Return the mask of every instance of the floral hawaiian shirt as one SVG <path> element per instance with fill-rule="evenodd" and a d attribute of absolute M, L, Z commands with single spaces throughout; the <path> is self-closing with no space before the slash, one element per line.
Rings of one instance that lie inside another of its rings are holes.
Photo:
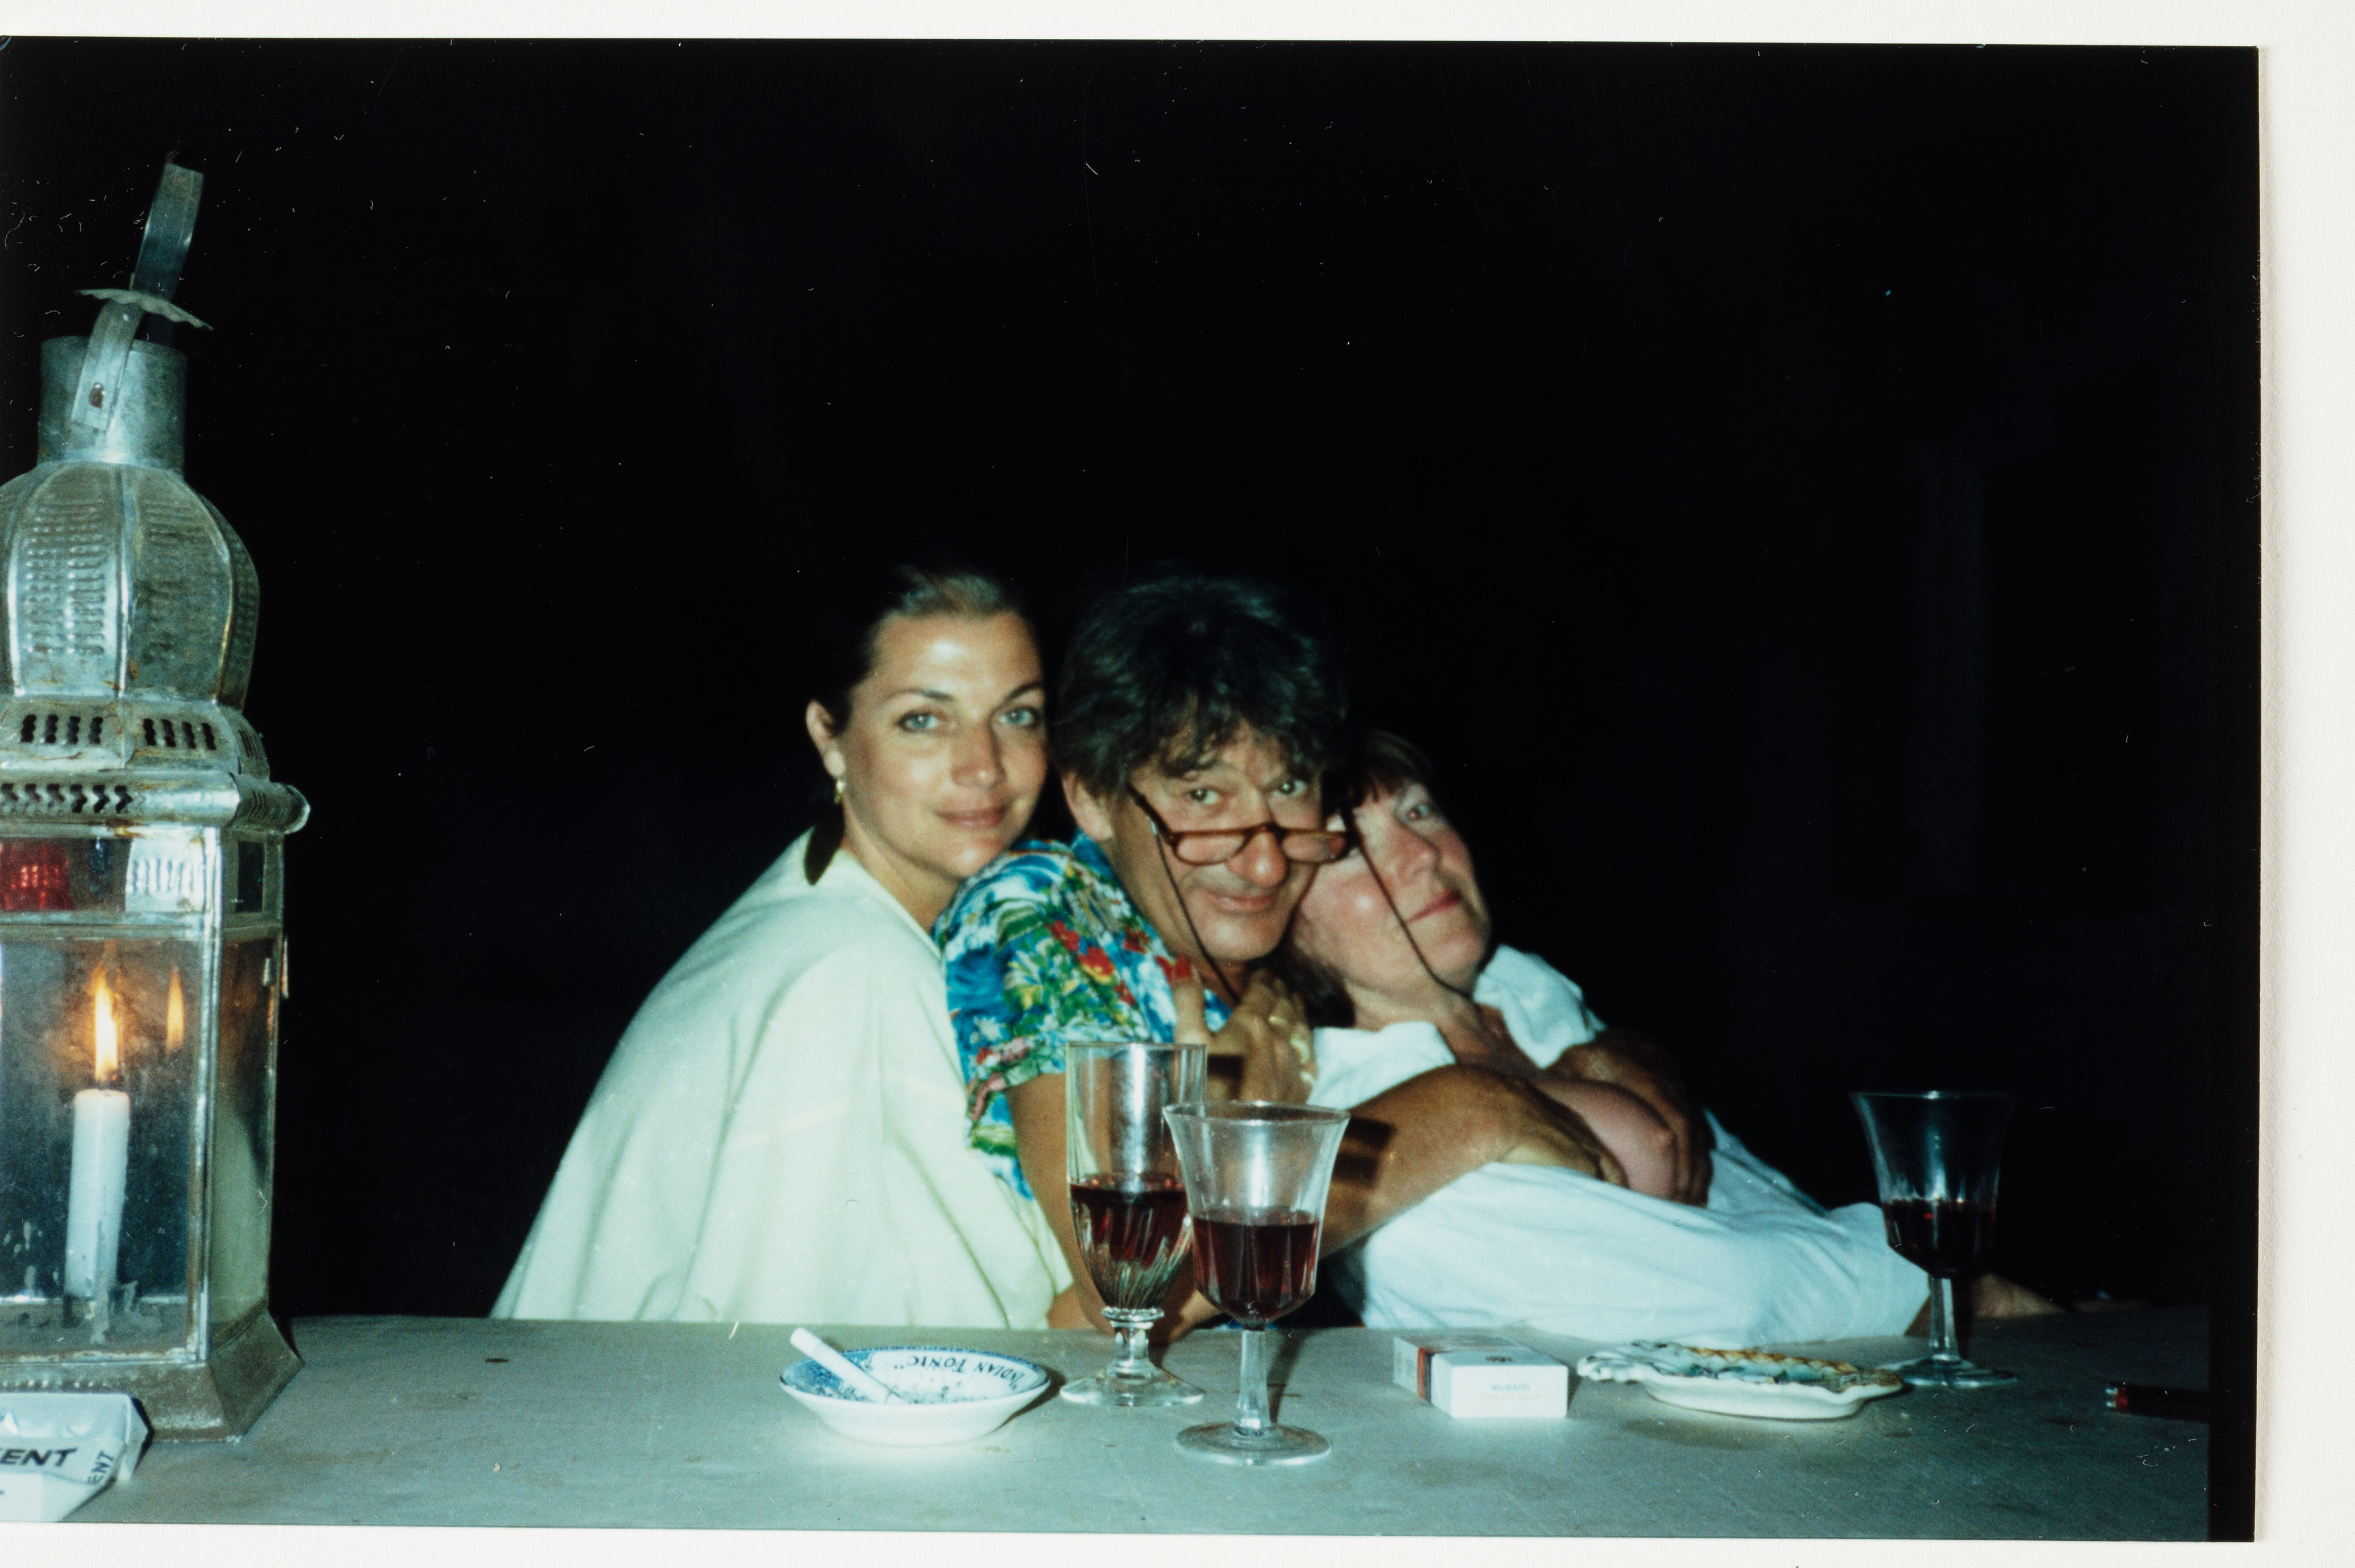
<path fill-rule="evenodd" d="M 949 1009 L 967 1091 L 971 1145 L 1014 1190 L 1028 1195 L 1004 1091 L 1042 1074 L 1061 1073 L 1066 1042 L 1174 1039 L 1173 980 L 1191 978 L 1192 965 L 1172 955 L 1127 896 L 1102 848 L 1082 833 L 1067 845 L 1032 842 L 1005 854 L 968 880 L 932 928 L 944 957 Z M 1229 1010 L 1213 991 L 1206 994 L 1206 1020 L 1213 1031 L 1224 1026 Z"/>

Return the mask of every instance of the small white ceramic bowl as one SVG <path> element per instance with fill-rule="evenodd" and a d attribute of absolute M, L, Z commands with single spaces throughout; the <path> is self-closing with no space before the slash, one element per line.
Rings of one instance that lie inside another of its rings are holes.
<path fill-rule="evenodd" d="M 856 1440 L 891 1446 L 932 1446 L 965 1441 L 992 1432 L 1045 1392 L 1050 1380 L 1045 1369 L 1020 1358 L 954 1347 L 889 1347 L 843 1351 L 846 1358 L 910 1402 L 880 1404 L 860 1397 L 815 1359 L 790 1365 L 779 1378 L 783 1390 L 835 1430 Z"/>

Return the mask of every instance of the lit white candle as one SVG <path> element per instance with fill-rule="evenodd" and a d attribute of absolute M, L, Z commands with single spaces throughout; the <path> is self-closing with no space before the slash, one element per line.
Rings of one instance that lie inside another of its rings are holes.
<path fill-rule="evenodd" d="M 130 1119 L 130 1097 L 120 1089 L 95 1086 L 79 1091 L 75 1097 L 63 1287 L 68 1296 L 105 1300 L 115 1285 L 125 1190 Z M 112 998 L 101 977 L 93 992 L 94 1077 L 101 1086 L 119 1077 L 119 1058 Z"/>

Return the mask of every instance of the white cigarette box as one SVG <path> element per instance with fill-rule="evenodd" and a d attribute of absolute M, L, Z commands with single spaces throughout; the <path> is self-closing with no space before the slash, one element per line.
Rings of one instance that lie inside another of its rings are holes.
<path fill-rule="evenodd" d="M 1500 1335 L 1480 1332 L 1399 1337 L 1394 1343 L 1394 1381 L 1454 1417 L 1565 1418 L 1569 1392 L 1569 1367 Z"/>

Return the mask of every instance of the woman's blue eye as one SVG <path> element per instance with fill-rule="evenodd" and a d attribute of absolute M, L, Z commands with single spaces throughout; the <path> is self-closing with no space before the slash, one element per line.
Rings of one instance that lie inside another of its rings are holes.
<path fill-rule="evenodd" d="M 936 727 L 940 715 L 926 712 L 916 712 L 903 716 L 899 722 L 900 727 L 911 731 L 922 731 Z"/>
<path fill-rule="evenodd" d="M 1290 779 L 1277 786 L 1272 793 L 1284 798 L 1295 798 L 1305 791 L 1305 781 L 1299 779 Z"/>
<path fill-rule="evenodd" d="M 1018 727 L 1035 727 L 1040 721 L 1040 715 L 1036 708 L 1022 708 L 1010 711 L 1003 715 L 1003 722 Z"/>

